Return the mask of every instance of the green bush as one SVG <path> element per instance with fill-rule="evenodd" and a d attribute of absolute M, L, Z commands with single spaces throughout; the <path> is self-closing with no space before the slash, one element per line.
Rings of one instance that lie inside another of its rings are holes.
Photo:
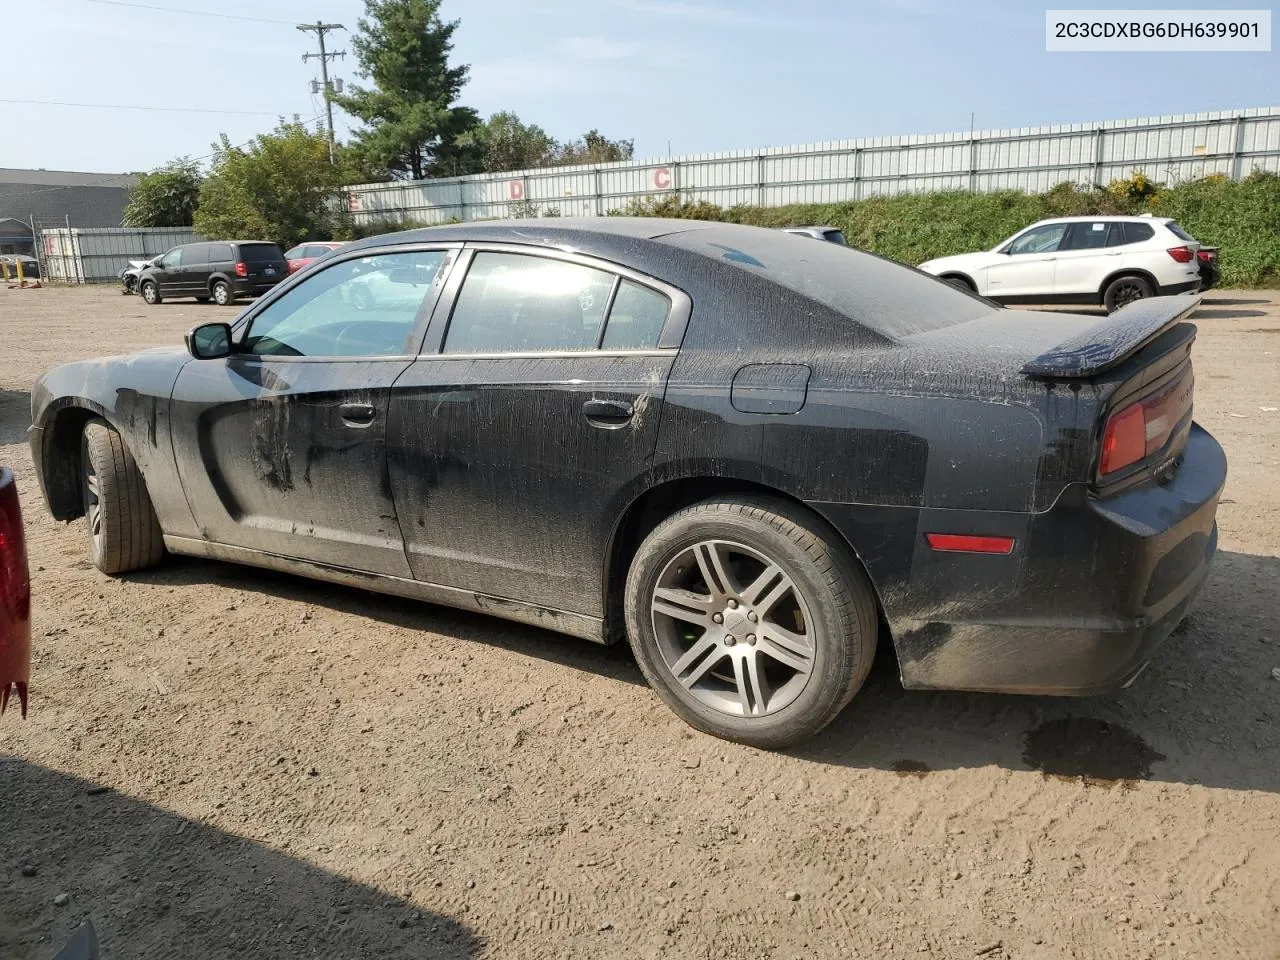
<path fill-rule="evenodd" d="M 726 221 L 769 227 L 828 225 L 839 227 L 851 245 L 912 264 L 947 255 L 989 249 L 1036 220 L 1067 215 L 1133 214 L 1148 211 L 1156 215 L 1173 217 L 1203 244 L 1220 247 L 1224 286 L 1280 286 L 1280 175 L 1259 172 L 1236 182 L 1219 176 L 1163 188 L 1138 174 L 1100 189 L 1064 183 L 1041 195 L 1012 191 L 976 194 L 964 191 L 896 195 L 835 204 L 801 204 L 769 208 L 738 206 L 727 209 L 674 194 L 630 203 L 616 215 L 669 217 Z"/>

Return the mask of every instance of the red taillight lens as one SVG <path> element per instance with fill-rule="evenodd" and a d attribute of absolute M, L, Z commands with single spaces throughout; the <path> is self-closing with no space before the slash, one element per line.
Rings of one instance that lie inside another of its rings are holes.
<path fill-rule="evenodd" d="M 1146 454 L 1145 418 L 1141 402 L 1133 404 L 1114 414 L 1108 419 L 1103 438 L 1100 473 L 1106 475 L 1141 460 Z"/>
<path fill-rule="evenodd" d="M 237 277 L 244 277 L 248 276 L 248 270 L 246 262 L 237 262 L 235 265 L 235 273 Z"/>
<path fill-rule="evenodd" d="M 1167 249 L 1168 254 L 1176 261 L 1180 263 L 1189 263 L 1194 259 L 1194 255 L 1190 248 L 1185 246 L 1180 246 Z"/>
<path fill-rule="evenodd" d="M 1161 390 L 1126 406 L 1111 415 L 1106 422 L 1103 435 L 1099 474 L 1106 475 L 1127 467 L 1162 449 L 1191 409 L 1194 389 L 1194 377 L 1189 367 L 1185 373 Z"/>
<path fill-rule="evenodd" d="M 1214 251 L 1200 250 L 1197 254 L 1198 261 L 1206 263 L 1212 262 L 1216 256 Z"/>

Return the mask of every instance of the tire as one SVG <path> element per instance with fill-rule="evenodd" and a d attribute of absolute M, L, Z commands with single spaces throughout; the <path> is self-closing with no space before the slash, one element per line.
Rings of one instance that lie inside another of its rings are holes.
<path fill-rule="evenodd" d="M 734 497 L 700 503 L 682 510 L 660 523 L 641 544 L 628 571 L 624 607 L 630 645 L 648 682 L 673 711 L 693 727 L 721 738 L 775 750 L 802 741 L 824 728 L 861 688 L 871 667 L 877 642 L 878 610 L 873 590 L 858 561 L 816 521 L 789 504 L 765 498 Z"/>
<path fill-rule="evenodd" d="M 81 465 L 83 498 L 91 562 L 106 574 L 117 574 L 153 566 L 162 558 L 164 551 L 162 533 L 140 470 L 119 433 L 102 420 L 94 419 L 87 424 L 83 432 Z"/>
<path fill-rule="evenodd" d="M 943 279 L 948 283 L 963 291 L 970 293 L 976 293 L 976 289 L 972 282 L 963 277 L 957 276 L 948 276 Z"/>
<path fill-rule="evenodd" d="M 218 280 L 213 283 L 211 289 L 212 300 L 219 306 L 226 306 L 232 304 L 235 298 L 235 294 L 230 284 L 223 280 Z"/>
<path fill-rule="evenodd" d="M 1105 289 L 1103 296 L 1103 304 L 1109 314 L 1137 300 L 1153 296 L 1154 292 L 1149 281 L 1140 276 L 1132 275 L 1125 275 L 1116 278 L 1109 283 Z"/>
<path fill-rule="evenodd" d="M 139 292 L 145 302 L 149 305 L 153 305 L 161 303 L 163 298 L 161 296 L 157 284 L 153 281 L 145 281 L 140 284 Z"/>

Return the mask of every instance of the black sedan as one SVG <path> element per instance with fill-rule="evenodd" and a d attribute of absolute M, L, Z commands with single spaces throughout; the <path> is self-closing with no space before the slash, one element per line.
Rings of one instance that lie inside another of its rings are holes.
<path fill-rule="evenodd" d="M 881 636 L 891 642 L 905 687 L 1080 694 L 1129 684 L 1193 602 L 1216 550 L 1215 512 L 1227 469 L 1220 445 L 1192 420 L 1192 296 L 1143 300 L 1103 320 L 1007 310 L 905 266 L 829 243 L 803 243 L 775 230 L 688 221 L 607 218 L 446 226 L 369 239 L 337 251 L 323 267 L 298 274 L 248 308 L 234 324 L 201 324 L 182 346 L 58 367 L 33 388 L 31 441 L 42 489 L 56 519 L 86 517 L 91 560 L 110 575 L 151 566 L 167 551 L 251 564 L 477 610 L 605 643 L 626 636 L 655 691 L 687 722 L 722 737 L 773 748 L 795 742 L 824 727 L 861 687 Z"/>

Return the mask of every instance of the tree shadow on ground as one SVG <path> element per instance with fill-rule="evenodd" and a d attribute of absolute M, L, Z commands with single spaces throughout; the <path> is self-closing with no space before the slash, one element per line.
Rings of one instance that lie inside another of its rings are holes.
<path fill-rule="evenodd" d="M 324 870 L 272 848 L 99 787 L 92 783 L 12 757 L 0 758 L 0 958 L 22 960 L 51 957 L 86 918 L 94 921 L 105 960 L 150 957 L 244 958 L 248 960 L 295 960 L 302 957 L 371 957 L 411 960 L 463 960 L 480 955 L 483 945 L 470 929 L 451 918 L 418 909 L 412 903 Z M 60 906 L 53 902 L 64 893 L 70 899 Z"/>

